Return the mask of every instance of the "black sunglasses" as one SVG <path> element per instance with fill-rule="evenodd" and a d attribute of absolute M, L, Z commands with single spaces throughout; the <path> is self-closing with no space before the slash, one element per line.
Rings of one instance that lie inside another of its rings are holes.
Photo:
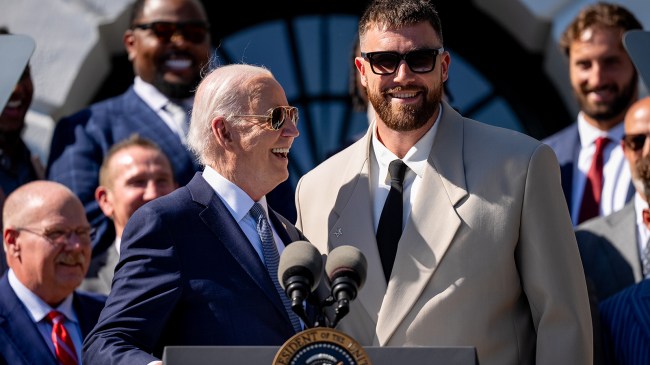
<path fill-rule="evenodd" d="M 286 106 L 278 106 L 270 109 L 267 115 L 233 115 L 233 117 L 238 117 L 242 118 L 249 117 L 265 119 L 269 126 L 271 130 L 278 130 L 283 127 L 284 122 L 288 119 L 295 125 L 297 125 L 299 117 L 298 109 L 296 107 Z"/>
<path fill-rule="evenodd" d="M 403 54 L 396 52 L 389 51 L 369 52 L 361 52 L 361 56 L 365 59 L 369 61 L 372 70 L 375 74 L 382 75 L 389 75 L 394 73 L 400 65 L 401 59 L 405 61 L 411 71 L 415 73 L 426 73 L 431 72 L 435 67 L 436 56 L 444 52 L 444 46 L 437 49 L 424 49 L 414 50 Z"/>
<path fill-rule="evenodd" d="M 155 22 L 139 24 L 134 24 L 131 28 L 145 30 L 150 29 L 156 36 L 159 40 L 166 43 L 170 41 L 172 37 L 176 32 L 180 32 L 184 39 L 190 42 L 197 44 L 204 42 L 208 33 L 209 28 L 209 24 L 201 21 L 175 22 L 157 21 Z"/>
<path fill-rule="evenodd" d="M 644 147 L 646 140 L 649 135 L 650 134 L 627 134 L 623 136 L 623 141 L 627 148 L 628 148 L 634 151 L 638 151 L 642 149 Z"/>

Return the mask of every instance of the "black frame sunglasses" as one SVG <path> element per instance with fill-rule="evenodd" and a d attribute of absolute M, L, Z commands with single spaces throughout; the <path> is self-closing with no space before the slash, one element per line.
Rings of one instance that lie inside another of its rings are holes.
<path fill-rule="evenodd" d="M 170 41 L 174 34 L 179 32 L 185 40 L 197 44 L 203 43 L 207 37 L 210 27 L 208 23 L 201 21 L 173 22 L 162 21 L 155 21 L 155 22 L 135 24 L 131 27 L 134 29 L 151 30 L 156 37 L 161 41 L 166 43 Z"/>
<path fill-rule="evenodd" d="M 644 148 L 647 138 L 650 137 L 650 134 L 646 134 L 640 133 L 642 134 L 625 134 L 623 137 L 623 141 L 626 147 L 634 151 L 638 151 Z"/>
<path fill-rule="evenodd" d="M 289 118 L 293 124 L 297 126 L 299 118 L 299 113 L 298 108 L 290 106 L 277 106 L 269 110 L 267 115 L 233 115 L 233 117 L 242 118 L 246 118 L 248 117 L 264 119 L 268 126 L 272 130 L 279 130 L 284 124 L 284 122 Z"/>
<path fill-rule="evenodd" d="M 436 57 L 444 52 L 444 46 L 436 49 L 421 49 L 410 51 L 404 54 L 391 51 L 365 52 L 361 52 L 361 56 L 369 62 L 373 73 L 380 75 L 391 75 L 397 70 L 402 60 L 404 60 L 412 72 L 417 73 L 427 73 L 434 70 L 436 63 Z"/>

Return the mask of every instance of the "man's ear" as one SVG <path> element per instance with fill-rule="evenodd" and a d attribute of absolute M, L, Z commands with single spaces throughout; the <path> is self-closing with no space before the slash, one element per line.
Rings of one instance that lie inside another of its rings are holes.
<path fill-rule="evenodd" d="M 357 70 L 360 74 L 360 80 L 362 85 L 367 88 L 367 82 L 365 74 L 366 72 L 365 68 L 365 64 L 362 62 L 362 58 L 360 57 L 356 57 L 355 60 L 355 65 L 357 69 Z"/>
<path fill-rule="evenodd" d="M 137 53 L 135 45 L 135 35 L 133 31 L 134 30 L 129 29 L 127 30 L 126 30 L 123 36 L 123 42 L 125 49 L 126 49 L 129 61 L 133 61 Z"/>
<path fill-rule="evenodd" d="M 20 257 L 20 245 L 18 244 L 16 239 L 19 233 L 18 231 L 10 227 L 5 228 L 3 232 L 4 248 L 7 254 L 13 257 Z"/>
<path fill-rule="evenodd" d="M 98 204 L 104 215 L 111 219 L 113 219 L 114 208 L 109 189 L 101 185 L 96 188 L 95 193 L 95 199 L 98 203 Z"/>
<path fill-rule="evenodd" d="M 211 125 L 211 130 L 214 137 L 218 144 L 224 146 L 224 149 L 232 140 L 232 134 L 231 127 L 227 122 L 226 124 L 226 119 L 222 116 L 218 116 L 212 120 Z"/>

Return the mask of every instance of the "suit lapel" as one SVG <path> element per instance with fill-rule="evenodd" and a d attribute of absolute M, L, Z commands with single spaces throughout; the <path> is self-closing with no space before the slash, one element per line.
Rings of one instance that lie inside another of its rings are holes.
<path fill-rule="evenodd" d="M 394 268 L 379 315 L 377 323 L 377 335 L 380 345 L 386 344 L 396 329 L 411 310 L 431 278 L 450 245 L 461 222 L 454 206 L 467 196 L 463 158 L 463 118 L 445 103 L 434 144 L 428 159 L 428 165 L 422 177 L 422 184 L 418 192 L 399 243 Z"/>
<path fill-rule="evenodd" d="M 18 354 L 28 363 L 39 364 L 50 364 L 55 365 L 55 359 L 33 321 L 27 311 L 11 288 L 8 282 L 7 274 L 5 274 L 0 282 L 0 332 L 4 332 L 13 344 L 12 348 Z M 9 346 L 6 342 L 0 347 Z"/>
<path fill-rule="evenodd" d="M 249 244 L 248 239 L 221 200 L 207 182 L 202 177 L 198 172 L 187 186 L 191 193 L 193 200 L 205 207 L 199 215 L 205 224 L 215 235 L 215 239 L 226 248 L 242 268 L 266 295 L 276 308 L 286 315 L 286 311 L 265 267 L 253 247 Z"/>

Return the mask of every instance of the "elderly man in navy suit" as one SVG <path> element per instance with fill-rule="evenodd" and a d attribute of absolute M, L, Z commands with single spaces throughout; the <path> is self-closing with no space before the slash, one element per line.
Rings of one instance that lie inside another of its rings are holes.
<path fill-rule="evenodd" d="M 93 256 L 101 254 L 114 243 L 115 235 L 113 224 L 104 216 L 94 196 L 95 190 L 99 184 L 98 178 L 100 166 L 110 147 L 136 133 L 158 144 L 169 158 L 177 181 L 181 186 L 187 184 L 201 167 L 187 147 L 186 140 L 190 109 L 194 97 L 193 93 L 201 79 L 201 73 L 208 65 L 212 50 L 208 19 L 200 0 L 138 0 L 134 2 L 130 24 L 123 37 L 124 44 L 135 75 L 134 83 L 125 93 L 98 103 L 61 120 L 55 127 L 47 169 L 47 178 L 62 183 L 72 189 L 84 203 L 91 225 L 98 230 L 93 242 Z M 293 201 L 293 189 L 288 181 L 280 185 L 272 195 L 283 199 L 274 200 L 273 206 L 284 212 L 295 212 Z"/>
<path fill-rule="evenodd" d="M 88 269 L 91 251 L 91 229 L 80 201 L 69 189 L 58 183 L 47 181 L 35 181 L 21 186 L 7 197 L 3 211 L 4 226 L 3 237 L 7 261 L 10 268 L 0 281 L 0 364 L 37 364 L 42 365 L 81 364 L 82 341 L 95 324 L 105 301 L 105 296 L 74 291 L 81 282 Z"/>
<path fill-rule="evenodd" d="M 236 64 L 217 68 L 205 77 L 196 93 L 187 143 L 205 166 L 187 185 L 141 206 L 129 219 L 122 236 L 120 257 L 107 303 L 97 325 L 84 344 L 84 361 L 96 365 L 120 363 L 143 365 L 159 361 L 166 346 L 237 345 L 279 346 L 302 328 L 277 280 L 277 257 L 288 243 L 306 239 L 290 222 L 267 205 L 266 194 L 288 178 L 288 153 L 297 135 L 298 110 L 288 105 L 284 90 L 267 69 L 256 66 Z"/>

